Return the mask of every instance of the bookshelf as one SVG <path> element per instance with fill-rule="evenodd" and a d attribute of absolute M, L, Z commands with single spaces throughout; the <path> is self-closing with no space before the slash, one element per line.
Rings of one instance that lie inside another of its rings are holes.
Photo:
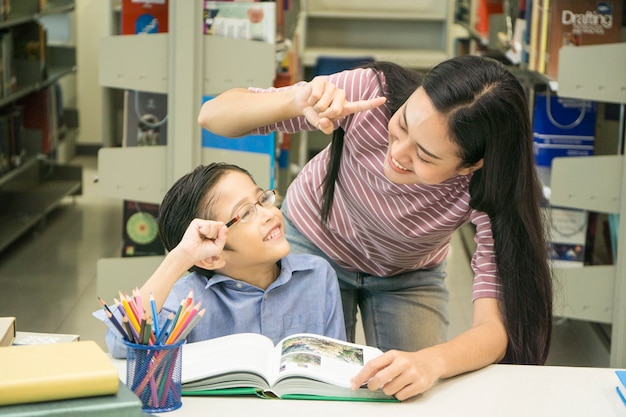
<path fill-rule="evenodd" d="M 82 190 L 82 167 L 58 163 L 57 149 L 66 142 L 72 142 L 76 131 L 75 118 L 64 114 L 65 126 L 61 126 L 57 118 L 60 98 L 54 84 L 76 71 L 75 49 L 70 45 L 46 42 L 41 27 L 46 27 L 42 21 L 55 16 L 68 14 L 74 11 L 74 0 L 48 0 L 40 10 L 40 0 L 20 0 L 11 2 L 10 11 L 0 18 L 0 30 L 10 39 L 3 47 L 3 88 L 0 100 L 0 111 L 3 115 L 12 114 L 11 128 L 2 132 L 2 146 L 0 150 L 4 161 L 0 170 L 0 251 L 5 249 L 20 236 L 35 226 L 44 225 L 46 215 L 57 206 L 64 197 L 80 194 Z M 23 37 L 37 35 L 33 43 L 40 52 L 39 58 L 21 59 Z"/>
<path fill-rule="evenodd" d="M 105 88 L 130 89 L 168 94 L 167 137 L 176 139 L 167 141 L 167 145 L 159 146 L 101 148 L 98 153 L 99 189 L 104 196 L 159 204 L 166 191 L 175 180 L 199 165 L 217 161 L 225 161 L 247 167 L 261 188 L 269 188 L 269 155 L 201 147 L 201 128 L 196 124 L 203 96 L 219 94 L 229 88 L 250 85 L 271 87 L 276 73 L 275 46 L 269 43 L 203 35 L 202 0 L 169 2 L 169 29 L 167 33 L 159 33 L 142 36 L 111 36 L 101 39 L 99 50 L 99 83 Z M 99 261 L 98 282 L 114 279 L 120 264 L 128 265 L 125 274 L 129 277 L 154 265 L 154 256 L 103 259 Z"/>
<path fill-rule="evenodd" d="M 453 56 L 453 31 L 455 1 L 451 0 L 392 0 L 388 1 L 372 0 L 300 0 L 300 12 L 296 29 L 300 43 L 299 47 L 303 67 L 314 67 L 318 56 L 343 57 L 356 57 L 371 56 L 378 60 L 392 61 L 412 68 L 425 69 Z"/>
<path fill-rule="evenodd" d="M 615 265 L 586 266 L 581 268 L 566 268 L 558 271 L 558 278 L 562 288 L 562 299 L 558 304 L 561 309 L 560 316 L 611 324 L 610 367 L 626 367 L 626 220 L 626 161 L 623 154 L 613 155 L 558 158 L 553 159 L 551 178 L 551 205 L 588 210 L 597 212 L 619 214 L 621 220 L 618 232 L 617 258 Z M 621 104 L 621 115 L 618 141 L 624 142 L 624 107 L 626 103 L 626 74 L 623 70 L 626 66 L 626 42 L 612 44 L 561 48 L 559 52 L 558 91 L 559 96 Z"/>

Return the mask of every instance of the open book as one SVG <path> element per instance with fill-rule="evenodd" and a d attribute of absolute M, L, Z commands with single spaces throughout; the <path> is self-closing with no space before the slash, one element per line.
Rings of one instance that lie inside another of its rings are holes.
<path fill-rule="evenodd" d="M 182 360 L 182 395 L 236 395 L 255 394 L 261 397 L 272 398 L 340 400 L 377 401 L 397 401 L 393 396 L 389 396 L 380 391 L 371 391 L 364 387 L 356 390 L 350 389 L 350 379 L 357 374 L 366 362 L 382 354 L 380 349 L 341 341 L 332 338 L 310 334 L 298 334 L 287 337 L 275 346 L 269 338 L 259 334 L 243 333 L 183 345 Z"/>

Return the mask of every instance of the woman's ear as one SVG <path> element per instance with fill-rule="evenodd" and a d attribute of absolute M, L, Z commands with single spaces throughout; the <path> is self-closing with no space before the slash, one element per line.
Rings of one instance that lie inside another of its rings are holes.
<path fill-rule="evenodd" d="M 482 168 L 484 159 L 481 158 L 477 163 L 471 166 L 467 167 L 461 168 L 459 172 L 460 175 L 467 175 L 476 171 Z"/>
<path fill-rule="evenodd" d="M 204 269 L 209 270 L 214 270 L 222 268 L 225 266 L 226 262 L 224 258 L 220 256 L 213 256 L 200 261 L 195 265 Z"/>

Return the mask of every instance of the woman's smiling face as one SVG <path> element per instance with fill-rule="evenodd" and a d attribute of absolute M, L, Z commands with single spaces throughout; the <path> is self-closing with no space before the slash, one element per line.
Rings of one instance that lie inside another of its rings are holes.
<path fill-rule="evenodd" d="M 387 154 L 384 163 L 384 173 L 389 180 L 397 184 L 437 184 L 457 175 L 466 175 L 474 171 L 482 166 L 482 160 L 475 167 L 462 167 L 462 160 L 459 155 L 458 148 L 449 138 L 446 118 L 436 111 L 424 90 L 420 86 L 398 110 L 389 121 L 389 141 Z"/>

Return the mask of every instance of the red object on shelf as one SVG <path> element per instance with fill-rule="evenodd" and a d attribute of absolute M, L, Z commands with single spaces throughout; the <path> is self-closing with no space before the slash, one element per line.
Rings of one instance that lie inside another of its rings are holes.
<path fill-rule="evenodd" d="M 483 36 L 488 36 L 489 32 L 489 15 L 494 14 L 503 14 L 502 0 L 480 0 L 477 7 L 477 14 L 476 31 L 480 33 Z"/>
<path fill-rule="evenodd" d="M 131 35 L 143 33 L 161 33 L 168 32 L 168 0 L 123 0 L 121 11 L 121 35 Z"/>

